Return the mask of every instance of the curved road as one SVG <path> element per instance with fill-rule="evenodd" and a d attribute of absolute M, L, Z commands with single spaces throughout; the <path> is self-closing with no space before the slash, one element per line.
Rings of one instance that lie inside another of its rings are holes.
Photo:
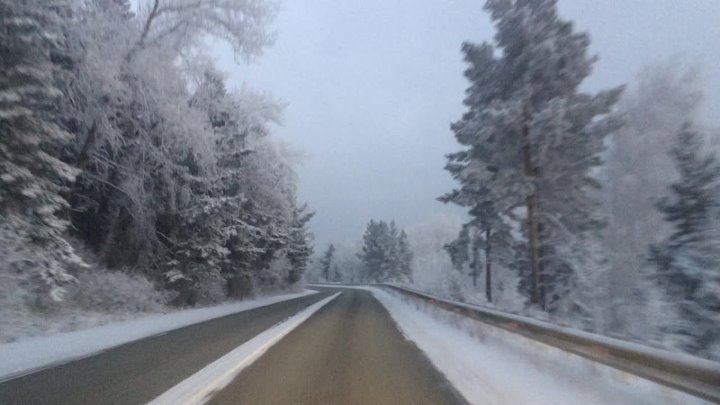
<path fill-rule="evenodd" d="M 126 405 L 145 404 L 184 379 L 266 329 L 337 291 L 344 292 L 286 336 L 239 375 L 209 402 L 214 405 L 327 404 L 389 404 L 466 404 L 462 398 L 414 345 L 403 337 L 383 306 L 367 291 L 346 289 L 322 289 L 321 293 L 291 300 L 201 323 L 117 347 L 90 357 L 0 383 L 0 404 L 5 405 L 81 405 L 88 404 Z"/>
<path fill-rule="evenodd" d="M 258 360 L 242 372 L 233 382 L 210 401 L 210 405 L 332 404 L 357 405 L 444 404 L 466 404 L 464 400 L 414 345 L 405 339 L 383 306 L 367 291 L 348 289 L 270 349 Z"/>
<path fill-rule="evenodd" d="M 147 403 L 200 369 L 265 330 L 295 314 L 304 308 L 328 296 L 329 292 L 321 293 L 281 302 L 177 329 L 167 333 L 128 343 L 86 358 L 0 383 L 0 405 L 138 405 Z"/>

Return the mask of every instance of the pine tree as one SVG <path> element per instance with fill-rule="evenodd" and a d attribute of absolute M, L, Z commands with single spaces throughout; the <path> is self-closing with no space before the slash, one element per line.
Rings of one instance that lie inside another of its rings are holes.
<path fill-rule="evenodd" d="M 469 227 L 465 223 L 461 228 L 456 239 L 444 245 L 445 250 L 449 256 L 453 267 L 456 271 L 462 272 L 464 266 L 469 260 L 469 256 L 468 254 L 470 242 Z"/>
<path fill-rule="evenodd" d="M 687 124 L 678 134 L 676 143 L 670 152 L 679 174 L 679 179 L 670 186 L 671 194 L 658 202 L 657 206 L 667 222 L 671 224 L 673 231 L 666 241 L 652 245 L 650 259 L 656 268 L 655 280 L 662 286 L 671 302 L 676 303 L 682 323 L 669 325 L 668 331 L 684 338 L 683 346 L 688 351 L 699 354 L 707 354 L 720 337 L 720 331 L 717 326 L 720 321 L 720 165 L 715 154 L 706 152 L 701 135 Z"/>
<path fill-rule="evenodd" d="M 372 219 L 368 224 L 365 232 L 363 236 L 363 243 L 362 250 L 358 255 L 365 267 L 365 279 L 377 282 L 383 281 L 386 275 L 385 272 L 386 268 L 387 254 L 385 243 L 388 227 L 384 221 L 377 222 Z"/>
<path fill-rule="evenodd" d="M 309 231 L 308 224 L 314 215 L 314 212 L 309 211 L 306 205 L 293 209 L 293 217 L 290 230 L 286 256 L 291 266 L 288 272 L 286 283 L 293 284 L 300 281 L 307 268 L 307 265 L 313 253 L 312 236 Z"/>
<path fill-rule="evenodd" d="M 555 312 L 572 310 L 573 304 L 567 300 L 577 279 L 574 274 L 583 255 L 584 245 L 601 223 L 596 213 L 596 202 L 590 197 L 589 190 L 597 185 L 590 175 L 591 169 L 598 165 L 605 135 L 619 127 L 619 121 L 606 117 L 622 92 L 619 88 L 593 95 L 579 93 L 579 86 L 590 73 L 595 58 L 587 56 L 588 34 L 574 32 L 572 24 L 557 17 L 557 0 L 488 0 L 485 6 L 496 26 L 495 44 L 463 44 L 465 59 L 469 66 L 465 74 L 471 83 L 464 101 L 469 111 L 453 127 L 457 141 L 468 149 L 449 156 L 448 169 L 462 185 L 458 195 L 450 194 L 446 199 L 476 209 L 478 217 L 500 224 L 520 207 L 524 207 L 523 228 L 526 238 L 530 303 Z M 483 230 L 498 226 L 479 223 Z"/>
<path fill-rule="evenodd" d="M 394 221 L 389 222 L 371 220 L 368 224 L 363 239 L 362 251 L 358 255 L 365 267 L 365 278 L 376 282 L 387 281 L 412 281 L 412 270 L 411 266 L 412 256 L 406 234 L 404 230 L 399 230 Z"/>
<path fill-rule="evenodd" d="M 329 279 L 330 272 L 333 262 L 333 257 L 335 250 L 334 244 L 330 244 L 323 257 L 321 261 L 321 270 L 326 283 Z"/>
<path fill-rule="evenodd" d="M 83 264 L 66 239 L 65 233 L 69 223 L 64 217 L 69 204 L 64 197 L 78 170 L 58 159 L 56 151 L 71 141 L 72 136 L 56 124 L 53 117 L 54 103 L 61 95 L 56 86 L 55 75 L 59 68 L 53 61 L 53 56 L 63 54 L 63 45 L 57 7 L 40 0 L 17 1 L 0 0 L 0 134 L 0 211 L 3 217 L 18 234 L 26 234 L 36 248 L 33 257 L 24 258 L 23 263 L 3 263 L 3 266 L 21 266 L 24 272 L 33 273 L 29 278 L 40 278 L 54 300 L 61 300 L 64 286 L 75 279 L 67 272 L 69 266 Z"/>
<path fill-rule="evenodd" d="M 403 228 L 398 237 L 399 272 L 400 278 L 411 283 L 413 282 L 413 277 L 412 264 L 413 254 L 410 247 L 407 234 Z"/>
<path fill-rule="evenodd" d="M 394 221 L 391 221 L 389 225 L 385 227 L 386 231 L 383 236 L 382 242 L 385 252 L 385 261 L 383 265 L 383 272 L 385 280 L 392 280 L 396 281 L 401 278 L 400 269 L 400 255 L 398 243 L 399 234 L 398 229 Z"/>

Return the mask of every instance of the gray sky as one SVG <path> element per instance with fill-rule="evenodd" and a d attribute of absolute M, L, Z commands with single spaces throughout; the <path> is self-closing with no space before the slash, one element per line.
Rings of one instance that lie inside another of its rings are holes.
<path fill-rule="evenodd" d="M 493 30 L 479 0 L 285 0 L 274 23 L 278 42 L 257 62 L 248 66 L 236 66 L 228 56 L 219 60 L 235 85 L 245 82 L 251 87 L 272 93 L 288 103 L 283 126 L 276 129 L 276 134 L 305 151 L 309 158 L 297 168 L 300 178 L 300 195 L 317 213 L 312 225 L 320 251 L 330 242 L 360 238 L 368 219 L 394 219 L 404 228 L 426 220 L 437 212 L 462 212 L 434 200 L 455 185 L 443 169 L 445 154 L 458 149 L 448 125 L 465 111 L 461 103 L 466 86 L 460 46 L 463 40 L 478 42 L 491 39 Z M 631 82 L 644 64 L 677 56 L 703 65 L 707 84 L 707 116 L 717 122 L 720 110 L 720 0 L 560 0 L 560 16 L 574 20 L 578 29 L 590 31 L 593 42 L 590 50 L 601 57 L 585 88 L 594 90 Z"/>

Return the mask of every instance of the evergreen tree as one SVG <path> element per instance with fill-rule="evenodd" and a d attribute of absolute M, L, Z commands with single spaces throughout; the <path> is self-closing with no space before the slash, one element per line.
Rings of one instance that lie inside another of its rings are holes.
<path fill-rule="evenodd" d="M 658 202 L 657 206 L 667 222 L 672 225 L 673 232 L 664 242 L 652 245 L 650 258 L 656 269 L 655 279 L 664 289 L 670 301 L 676 304 L 680 317 L 680 322 L 668 326 L 668 331 L 684 337 L 683 347 L 692 353 L 707 354 L 720 337 L 720 331 L 717 326 L 720 322 L 720 165 L 714 154 L 705 152 L 702 137 L 687 124 L 678 134 L 676 143 L 670 152 L 680 176 L 670 187 L 671 194 Z"/>
<path fill-rule="evenodd" d="M 309 261 L 313 253 L 312 236 L 309 231 L 308 224 L 314 215 L 314 212 L 309 212 L 307 206 L 304 205 L 293 210 L 293 217 L 290 229 L 286 256 L 291 266 L 288 272 L 286 283 L 293 284 L 300 280 L 306 269 Z"/>
<path fill-rule="evenodd" d="M 82 262 L 66 239 L 66 230 L 69 224 L 65 217 L 69 205 L 65 197 L 69 186 L 76 178 L 77 170 L 59 159 L 57 152 L 74 138 L 56 124 L 54 103 L 62 95 L 56 87 L 55 76 L 59 69 L 53 59 L 64 53 L 60 21 L 61 6 L 40 0 L 17 1 L 11 0 L 0 0 L 0 134 L 0 212 L 11 228 L 19 235 L 25 235 L 35 247 L 33 254 L 18 262 L 1 264 L 7 266 L 19 267 L 28 279 L 40 279 L 53 299 L 60 300 L 64 291 L 63 286 L 74 279 L 67 271 L 68 265 L 81 265 Z"/>
<path fill-rule="evenodd" d="M 401 278 L 400 269 L 400 255 L 398 243 L 399 233 L 396 225 L 394 221 L 391 221 L 389 225 L 386 227 L 387 231 L 383 234 L 382 245 L 385 251 L 385 260 L 382 272 L 384 275 L 385 280 L 398 280 Z"/>
<path fill-rule="evenodd" d="M 365 267 L 365 279 L 376 282 L 384 281 L 387 258 L 387 252 L 385 244 L 388 227 L 384 221 L 377 222 L 372 219 L 368 224 L 365 232 L 363 236 L 363 243 L 362 250 L 358 255 Z"/>
<path fill-rule="evenodd" d="M 557 0 L 488 0 L 485 5 L 497 27 L 494 44 L 463 44 L 465 59 L 469 66 L 465 74 L 471 83 L 464 102 L 469 110 L 453 127 L 457 141 L 468 149 L 449 156 L 448 169 L 461 184 L 462 189 L 445 199 L 475 209 L 475 217 L 491 223 L 478 223 L 485 232 L 489 227 L 492 232 L 520 207 L 524 207 L 523 228 L 526 238 L 530 303 L 554 312 L 573 311 L 576 307 L 571 295 L 585 247 L 601 224 L 596 211 L 596 204 L 588 191 L 597 185 L 590 175 L 591 169 L 598 165 L 605 135 L 619 127 L 619 121 L 606 117 L 622 92 L 619 88 L 593 95 L 579 92 L 579 86 L 590 73 L 595 58 L 587 56 L 588 34 L 574 32 L 572 24 L 557 17 Z M 590 262 L 581 265 L 595 269 Z"/>
<path fill-rule="evenodd" d="M 456 239 L 444 245 L 444 248 L 450 258 L 453 268 L 458 271 L 462 272 L 464 266 L 469 260 L 469 256 L 468 254 L 470 242 L 469 227 L 466 223 L 461 228 Z"/>
<path fill-rule="evenodd" d="M 671 233 L 671 225 L 663 219 L 662 213 L 654 207 L 657 197 L 665 194 L 670 183 L 679 176 L 669 152 L 683 123 L 695 121 L 702 111 L 703 85 L 698 69 L 684 61 L 667 62 L 643 68 L 632 90 L 625 94 L 619 104 L 625 118 L 624 126 L 609 137 L 608 148 L 604 158 L 602 195 L 609 221 L 604 233 L 604 247 L 610 260 L 607 287 L 605 294 L 607 329 L 614 332 L 630 333 L 637 338 L 646 339 L 657 322 L 651 315 L 662 317 L 657 311 L 642 310 L 652 293 L 656 295 L 658 288 L 642 274 L 647 263 L 648 246 L 666 239 Z"/>
<path fill-rule="evenodd" d="M 365 267 L 365 278 L 376 282 L 387 281 L 412 281 L 412 270 L 411 266 L 412 256 L 405 231 L 398 229 L 394 221 L 389 224 L 384 221 L 377 221 L 371 220 L 368 224 L 364 235 L 362 251 L 358 255 Z"/>
<path fill-rule="evenodd" d="M 321 271 L 326 283 L 329 279 L 330 272 L 333 262 L 333 255 L 335 251 L 335 248 L 333 244 L 330 244 L 323 257 L 321 261 Z"/>
<path fill-rule="evenodd" d="M 408 282 L 412 283 L 413 279 L 412 264 L 413 254 L 410 248 L 407 233 L 402 229 L 398 238 L 398 242 L 399 270 L 400 279 L 403 279 Z"/>

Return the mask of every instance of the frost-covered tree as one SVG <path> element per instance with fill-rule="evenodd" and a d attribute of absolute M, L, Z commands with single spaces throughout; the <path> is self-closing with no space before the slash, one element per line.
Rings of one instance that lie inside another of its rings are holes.
<path fill-rule="evenodd" d="M 647 261 L 648 246 L 667 238 L 672 228 L 653 205 L 679 174 L 669 152 L 677 137 L 677 133 L 685 122 L 694 122 L 698 119 L 703 96 L 697 68 L 683 68 L 680 63 L 666 62 L 645 67 L 638 76 L 637 81 L 621 99 L 619 106 L 624 115 L 625 125 L 608 138 L 608 148 L 604 158 L 606 163 L 601 172 L 603 183 L 603 199 L 609 222 L 604 234 L 604 244 L 610 260 L 607 287 L 608 327 L 610 331 L 627 333 L 638 338 L 646 338 L 654 321 L 645 304 L 654 300 L 655 288 L 643 274 Z"/>
<path fill-rule="evenodd" d="M 362 250 L 358 255 L 365 267 L 365 279 L 377 282 L 382 281 L 386 275 L 384 274 L 387 257 L 386 246 L 384 245 L 388 231 L 387 222 L 371 220 L 367 225 L 366 230 L 363 236 L 363 243 Z"/>
<path fill-rule="evenodd" d="M 83 264 L 66 238 L 68 203 L 65 196 L 78 172 L 73 166 L 59 159 L 58 151 L 74 138 L 58 125 L 55 104 L 61 95 L 56 85 L 56 78 L 60 67 L 55 61 L 62 58 L 66 50 L 61 28 L 63 3 L 34 0 L 20 2 L 1 0 L 0 8 L 0 212 L 6 225 L 13 229 L 19 239 L 33 245 L 24 256 L 4 260 L 0 265 L 6 271 L 12 268 L 28 280 L 41 280 L 53 299 L 60 300 L 64 291 L 63 286 L 75 279 L 67 270 L 69 266 Z"/>
<path fill-rule="evenodd" d="M 680 317 L 666 327 L 667 331 L 683 338 L 681 344 L 687 350 L 693 353 L 707 355 L 718 349 L 720 313 L 720 165 L 714 153 L 708 153 L 701 135 L 687 124 L 678 134 L 676 142 L 671 148 L 670 152 L 679 174 L 678 179 L 670 185 L 671 194 L 658 202 L 657 207 L 672 228 L 672 232 L 667 239 L 651 247 L 650 260 L 656 266 L 655 280 L 661 285 L 669 300 L 677 307 Z"/>
<path fill-rule="evenodd" d="M 330 244 L 323 257 L 320 262 L 321 266 L 321 271 L 325 281 L 328 281 L 332 264 L 333 264 L 333 257 L 335 250 L 334 244 Z"/>
<path fill-rule="evenodd" d="M 398 253 L 398 278 L 409 282 L 413 282 L 413 271 L 412 269 L 413 253 L 410 247 L 407 233 L 402 229 L 397 239 Z"/>
<path fill-rule="evenodd" d="M 458 286 L 455 281 L 459 281 L 463 264 L 468 260 L 455 260 L 460 265 L 455 268 L 453 257 L 450 253 L 449 245 L 454 244 L 458 241 L 457 237 L 462 224 L 460 217 L 442 214 L 438 214 L 423 222 L 410 227 L 407 232 L 410 247 L 413 253 L 412 267 L 413 271 L 413 283 L 417 288 L 440 295 L 452 296 L 455 300 L 464 298 L 450 292 Z M 459 254 L 467 253 L 467 249 L 458 250 Z"/>
<path fill-rule="evenodd" d="M 512 220 L 506 217 L 512 205 L 507 202 L 514 197 L 493 191 L 504 191 L 499 174 L 491 163 L 482 169 L 474 164 L 465 164 L 468 160 L 468 153 L 490 163 L 493 143 L 486 140 L 474 143 L 470 150 L 449 155 L 450 162 L 445 168 L 461 183 L 461 187 L 441 197 L 440 201 L 453 203 L 467 208 L 471 219 L 464 224 L 456 240 L 448 244 L 446 248 L 451 256 L 456 268 L 462 269 L 466 263 L 469 264 L 474 287 L 477 287 L 482 265 L 479 253 L 482 249 L 485 268 L 485 291 L 488 302 L 492 301 L 492 285 L 493 263 L 497 263 L 496 257 L 502 258 L 506 265 L 510 247 L 514 246 L 508 223 Z M 465 138 L 468 134 L 467 129 L 462 121 L 452 126 L 458 138 Z"/>
<path fill-rule="evenodd" d="M 282 145 L 269 138 L 271 124 L 278 122 L 283 108 L 275 99 L 248 89 L 228 90 L 224 79 L 201 49 L 209 38 L 228 42 L 237 59 L 250 60 L 260 55 L 274 39 L 267 29 L 276 9 L 274 3 L 260 0 L 168 0 L 0 1 L 0 65 L 0 124 L 3 134 L 0 144 L 0 212 L 9 219 L 2 230 L 3 241 L 14 232 L 21 247 L 16 254 L 0 253 L 3 270 L 21 271 L 29 278 L 46 280 L 43 288 L 59 299 L 62 284 L 72 281 L 72 266 L 82 264 L 66 240 L 67 229 L 90 248 L 83 253 L 101 266 L 143 272 L 159 286 L 176 290 L 176 304 L 183 305 L 221 300 L 226 291 L 243 298 L 257 284 L 264 288 L 281 288 L 301 279 L 313 245 L 307 226 L 312 214 L 297 202 L 296 180 L 291 157 Z"/>
<path fill-rule="evenodd" d="M 461 271 L 466 263 L 470 260 L 469 253 L 470 239 L 469 228 L 467 225 L 463 225 L 460 230 L 456 238 L 450 242 L 446 243 L 443 247 L 449 256 L 453 267 L 456 271 Z"/>
<path fill-rule="evenodd" d="M 286 281 L 289 285 L 299 282 L 307 267 L 309 260 L 313 253 L 312 235 L 308 228 L 308 224 L 314 215 L 314 212 L 308 212 L 307 204 L 300 207 L 296 207 L 293 211 L 293 219 L 290 227 L 289 238 L 286 256 L 291 266 L 288 270 Z"/>
<path fill-rule="evenodd" d="M 364 280 L 365 268 L 357 253 L 360 249 L 361 242 L 358 240 L 350 243 L 333 244 L 334 249 L 332 259 L 332 266 L 330 272 L 329 279 L 333 281 L 349 283 L 357 283 Z M 312 279 L 317 280 L 324 279 L 323 272 L 323 258 L 321 257 L 316 260 L 318 265 L 315 274 L 311 275 Z"/>
<path fill-rule="evenodd" d="M 363 236 L 363 244 L 362 249 L 358 256 L 363 262 L 365 271 L 365 279 L 377 282 L 386 281 L 405 281 L 412 282 L 412 270 L 411 265 L 412 255 L 405 231 L 398 229 L 394 221 L 389 222 L 370 220 Z"/>
<path fill-rule="evenodd" d="M 395 222 L 391 221 L 386 227 L 382 228 L 386 230 L 382 235 L 381 244 L 384 250 L 385 261 L 382 264 L 382 268 L 381 273 L 385 275 L 385 279 L 391 280 L 400 278 L 400 259 L 398 242 L 399 232 Z"/>
<path fill-rule="evenodd" d="M 246 89 L 230 92 L 226 89 L 223 76 L 210 68 L 206 68 L 189 103 L 191 107 L 203 111 L 215 136 L 215 167 L 203 176 L 197 176 L 180 190 L 186 206 L 178 210 L 173 222 L 180 224 L 168 235 L 175 260 L 171 264 L 171 270 L 179 270 L 188 276 L 221 273 L 223 278 L 232 279 L 252 277 L 260 270 L 266 270 L 283 255 L 280 251 L 288 246 L 291 232 L 294 195 L 294 176 L 271 146 L 266 143 L 270 123 L 278 122 L 281 109 L 274 101 Z M 273 278 L 265 275 L 266 280 Z"/>
<path fill-rule="evenodd" d="M 596 204 L 589 192 L 598 183 L 591 178 L 591 170 L 599 165 L 604 137 L 619 126 L 619 121 L 607 117 L 622 91 L 618 88 L 592 95 L 580 92 L 580 84 L 590 73 L 595 58 L 588 55 L 589 38 L 587 34 L 574 32 L 572 23 L 558 18 L 556 0 L 489 0 L 485 5 L 497 27 L 494 43 L 464 44 L 463 48 L 469 67 L 465 75 L 471 82 L 465 101 L 468 111 L 454 127 L 458 141 L 468 149 L 450 156 L 450 165 L 460 165 L 467 175 L 458 177 L 461 184 L 474 181 L 491 189 L 490 200 L 500 205 L 499 213 L 515 214 L 522 219 L 527 248 L 527 293 L 531 303 L 554 312 L 570 313 L 581 310 L 572 294 L 578 279 L 576 273 L 582 268 L 593 270 L 595 264 L 584 261 L 585 252 L 600 224 Z"/>
<path fill-rule="evenodd" d="M 129 60 L 134 58 L 137 53 L 149 50 L 161 50 L 168 45 L 180 50 L 187 50 L 201 45 L 201 41 L 206 37 L 213 37 L 227 42 L 232 48 L 236 58 L 252 59 L 260 55 L 265 48 L 273 43 L 274 38 L 268 31 L 269 22 L 274 18 L 276 9 L 274 3 L 262 0 L 141 0 L 139 5 L 142 27 L 136 41 L 125 57 Z"/>

